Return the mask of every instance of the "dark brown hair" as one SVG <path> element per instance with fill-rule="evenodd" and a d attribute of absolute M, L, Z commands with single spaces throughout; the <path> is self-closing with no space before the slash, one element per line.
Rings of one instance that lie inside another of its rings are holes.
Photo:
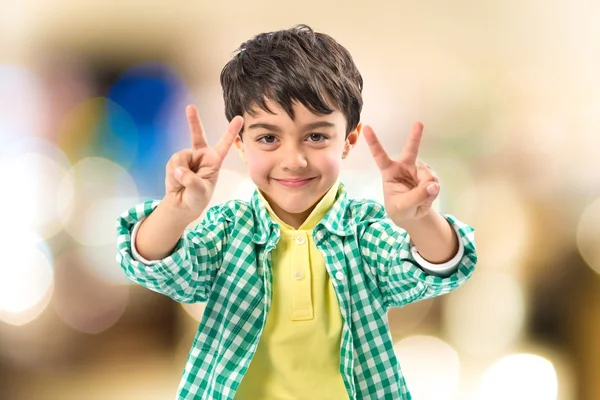
<path fill-rule="evenodd" d="M 329 114 L 337 109 L 343 113 L 347 122 L 346 135 L 356 128 L 361 118 L 363 80 L 349 52 L 329 35 L 315 32 L 307 25 L 299 25 L 290 29 L 260 34 L 242 44 L 222 70 L 220 78 L 223 91 L 226 118 L 230 121 L 237 115 L 249 114 L 254 115 L 255 106 L 271 113 L 264 100 L 269 99 L 280 105 L 292 119 L 294 118 L 292 106 L 295 100 L 302 104 L 315 114 Z"/>

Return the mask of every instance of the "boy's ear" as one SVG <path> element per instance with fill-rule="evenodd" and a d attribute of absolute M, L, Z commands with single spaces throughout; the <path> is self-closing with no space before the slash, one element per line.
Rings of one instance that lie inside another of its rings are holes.
<path fill-rule="evenodd" d="M 353 148 L 357 141 L 362 129 L 362 125 L 363 124 L 359 123 L 356 128 L 356 129 L 349 133 L 346 138 L 343 152 L 342 157 L 342 159 L 345 159 L 348 155 L 351 149 Z"/>
<path fill-rule="evenodd" d="M 246 161 L 245 145 L 240 134 L 238 134 L 234 140 L 234 146 L 238 152 L 239 155 L 241 159 L 245 164 L 247 160 Z"/>

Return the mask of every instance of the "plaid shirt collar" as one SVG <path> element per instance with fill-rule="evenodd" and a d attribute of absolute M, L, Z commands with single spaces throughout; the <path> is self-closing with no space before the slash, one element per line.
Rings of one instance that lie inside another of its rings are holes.
<path fill-rule="evenodd" d="M 346 217 L 349 205 L 349 200 L 344 186 L 340 181 L 336 197 L 337 198 L 333 205 L 320 222 L 315 226 L 314 232 L 324 229 L 333 234 L 340 236 L 347 236 L 352 235 L 355 230 L 355 220 Z M 264 244 L 271 239 L 278 238 L 279 234 L 279 225 L 270 217 L 266 208 L 256 188 L 250 201 L 254 214 L 254 222 L 256 229 L 252 238 L 253 242 L 257 244 Z"/>

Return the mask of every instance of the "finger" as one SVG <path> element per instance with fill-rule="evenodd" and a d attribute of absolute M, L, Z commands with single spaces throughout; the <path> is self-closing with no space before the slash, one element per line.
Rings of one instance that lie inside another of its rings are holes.
<path fill-rule="evenodd" d="M 188 149 L 187 150 L 183 150 L 172 155 L 166 167 L 166 178 L 171 180 L 171 177 L 175 178 L 175 182 L 180 182 L 176 179 L 175 174 L 176 169 L 179 168 L 189 169 L 191 161 L 192 155 L 192 150 Z"/>
<path fill-rule="evenodd" d="M 363 129 L 362 131 L 371 153 L 376 163 L 380 170 L 384 170 L 391 166 L 392 161 L 379 140 L 374 131 L 371 127 L 367 125 Z"/>
<path fill-rule="evenodd" d="M 432 203 L 438 195 L 440 188 L 439 184 L 435 182 L 429 181 L 420 184 L 405 194 L 404 199 L 404 207 L 409 208 L 416 207 L 422 205 L 426 203 Z"/>
<path fill-rule="evenodd" d="M 200 178 L 192 171 L 188 168 L 180 166 L 175 168 L 174 175 L 177 181 L 184 187 L 188 189 L 192 190 L 197 183 Z"/>
<path fill-rule="evenodd" d="M 173 155 L 170 160 L 169 164 L 170 164 L 174 167 L 179 167 L 190 168 L 192 159 L 192 151 L 188 149 L 177 152 Z"/>
<path fill-rule="evenodd" d="M 439 183 L 439 178 L 432 168 L 426 164 L 420 161 L 417 161 L 417 178 L 418 182 L 432 182 Z"/>
<path fill-rule="evenodd" d="M 218 143 L 216 144 L 215 149 L 221 158 L 224 158 L 227 154 L 233 143 L 236 137 L 239 133 L 243 125 L 244 121 L 241 116 L 237 116 L 232 119 L 229 125 L 227 130 L 220 139 Z"/>
<path fill-rule="evenodd" d="M 188 121 L 190 132 L 192 149 L 197 150 L 208 146 L 203 126 L 200 119 L 198 111 L 196 107 L 192 105 L 188 105 L 186 108 L 186 113 Z"/>
<path fill-rule="evenodd" d="M 405 163 L 413 165 L 416 163 L 419 149 L 423 132 L 423 123 L 417 122 L 413 124 L 412 129 L 401 153 L 400 160 Z"/>

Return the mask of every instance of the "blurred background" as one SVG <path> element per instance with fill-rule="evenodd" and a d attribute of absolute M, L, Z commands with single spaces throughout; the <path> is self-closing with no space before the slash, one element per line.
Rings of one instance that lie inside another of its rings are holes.
<path fill-rule="evenodd" d="M 547 400 L 600 399 L 600 53 L 600 2 L 589 0 L 567 2 L 525 1 L 398 1 L 342 2 L 308 0 L 292 3 L 259 0 L 244 2 L 140 1 L 0 0 L 0 250 L 4 257 L 0 267 L 0 400 L 173 399 L 203 305 L 181 306 L 167 298 L 128 283 L 115 260 L 115 217 L 140 201 L 163 198 L 164 167 L 171 154 L 189 145 L 184 105 L 197 104 L 211 143 L 226 129 L 219 78 L 220 71 L 238 45 L 255 34 L 305 23 L 334 37 L 351 51 L 365 81 L 363 122 L 373 125 L 390 153 L 399 152 L 413 121 L 420 120 L 426 125 L 421 155 L 441 176 L 442 190 L 437 208 L 475 226 L 480 260 L 478 271 L 466 286 L 447 296 L 390 311 L 389 319 L 398 354 L 415 399 L 450 400 L 524 399 Z M 378 171 L 363 140 L 345 163 L 342 179 L 354 197 L 381 198 Z M 253 187 L 234 151 L 228 155 L 213 202 L 249 197 Z"/>

